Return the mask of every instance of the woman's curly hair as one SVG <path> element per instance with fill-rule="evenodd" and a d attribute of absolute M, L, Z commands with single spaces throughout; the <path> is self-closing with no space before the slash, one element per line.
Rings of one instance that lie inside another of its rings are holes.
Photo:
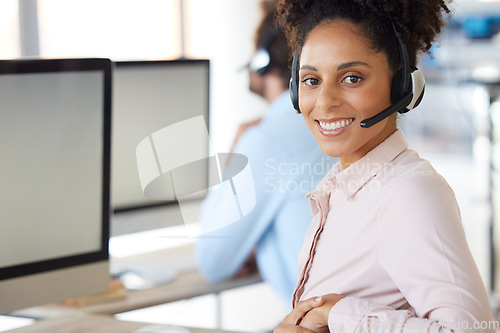
<path fill-rule="evenodd" d="M 416 65 L 418 51 L 428 52 L 436 36 L 440 33 L 445 21 L 443 17 L 443 13 L 450 14 L 450 10 L 444 0 L 278 0 L 277 17 L 280 26 L 285 32 L 289 43 L 292 50 L 301 49 L 309 33 L 318 25 L 322 23 L 340 19 L 353 23 L 360 27 L 365 36 L 372 42 L 372 46 L 375 51 L 383 51 L 387 54 L 390 67 L 394 70 L 400 66 L 399 55 L 397 49 L 397 42 L 392 24 L 394 24 L 407 48 L 411 65 Z"/>

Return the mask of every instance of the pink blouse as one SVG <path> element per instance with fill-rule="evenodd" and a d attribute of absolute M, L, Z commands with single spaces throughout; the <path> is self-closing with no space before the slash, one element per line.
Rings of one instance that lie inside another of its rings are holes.
<path fill-rule="evenodd" d="M 495 332 L 496 325 L 485 288 L 467 244 L 455 195 L 447 183 L 428 162 L 409 149 L 402 132 L 398 130 L 387 139 L 357 162 L 343 171 L 338 164 L 328 173 L 315 190 L 308 194 L 313 215 L 313 220 L 306 234 L 303 247 L 299 255 L 299 280 L 293 296 L 293 306 L 299 301 L 320 295 L 335 293 L 347 296 L 336 304 L 330 312 L 328 324 L 331 332 Z"/>

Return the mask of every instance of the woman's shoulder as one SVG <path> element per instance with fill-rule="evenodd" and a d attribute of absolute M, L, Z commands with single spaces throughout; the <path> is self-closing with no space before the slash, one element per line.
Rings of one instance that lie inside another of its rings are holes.
<path fill-rule="evenodd" d="M 440 173 L 438 173 L 429 161 L 419 156 L 418 153 L 410 149 L 406 149 L 384 168 L 384 173 L 391 181 L 391 186 L 397 187 L 401 186 L 405 187 L 409 186 L 418 188 L 423 187 L 425 188 L 442 187 L 452 190 L 445 179 Z"/>
<path fill-rule="evenodd" d="M 406 150 L 393 161 L 391 168 L 385 171 L 387 177 L 386 190 L 380 201 L 381 216 L 385 216 L 382 225 L 384 229 L 401 228 L 419 233 L 415 230 L 439 229 L 454 230 L 460 223 L 460 212 L 454 192 L 445 179 L 432 166 L 430 162 L 422 158 L 414 151 Z"/>
<path fill-rule="evenodd" d="M 441 174 L 437 172 L 429 161 L 420 157 L 415 151 L 408 149 L 404 151 L 389 164 L 383 170 L 386 188 L 385 201 L 391 205 L 395 204 L 409 211 L 416 211 L 428 209 L 438 210 L 439 206 L 443 206 L 447 209 L 457 205 L 454 192 L 446 180 Z"/>

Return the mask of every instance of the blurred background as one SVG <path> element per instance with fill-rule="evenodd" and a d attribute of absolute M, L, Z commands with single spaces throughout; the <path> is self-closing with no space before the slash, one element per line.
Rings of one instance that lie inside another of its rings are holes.
<path fill-rule="evenodd" d="M 0 5 L 0 58 L 38 57 L 55 58 L 80 57 L 105 57 L 117 61 L 143 60 L 210 59 L 209 133 L 214 149 L 219 152 L 228 152 L 239 124 L 259 117 L 266 109 L 265 102 L 248 90 L 248 74 L 241 70 L 253 53 L 253 34 L 260 19 L 259 0 L 1 0 Z M 419 67 L 424 73 L 427 82 L 424 100 L 417 109 L 400 117 L 399 122 L 412 148 L 428 159 L 447 180 L 456 193 L 469 243 L 485 283 L 496 306 L 495 294 L 500 290 L 500 199 L 498 168 L 500 164 L 500 100 L 500 0 L 454 0 L 452 17 L 431 54 L 421 57 Z M 286 310 L 264 283 L 217 295 L 212 295 L 119 315 L 118 318 L 177 324 L 193 324 L 189 319 L 196 315 L 199 319 L 197 324 L 206 327 L 217 327 L 215 309 L 221 308 L 223 329 L 264 330 L 278 323 Z M 113 221 L 113 235 L 127 234 Z M 255 324 L 255 317 L 266 318 Z"/>

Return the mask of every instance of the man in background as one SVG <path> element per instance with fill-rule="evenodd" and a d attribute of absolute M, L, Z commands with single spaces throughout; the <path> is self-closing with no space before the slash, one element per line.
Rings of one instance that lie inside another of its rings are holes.
<path fill-rule="evenodd" d="M 257 269 L 263 278 L 283 300 L 288 306 L 297 281 L 297 255 L 302 245 L 304 236 L 311 219 L 309 204 L 304 195 L 310 192 L 336 162 L 322 153 L 301 115 L 297 115 L 291 103 L 288 87 L 290 76 L 290 51 L 284 36 L 274 21 L 275 1 L 262 1 L 264 16 L 256 32 L 255 42 L 256 50 L 248 65 L 249 75 L 249 89 L 269 102 L 269 108 L 265 115 L 260 119 L 241 125 L 236 136 L 232 151 L 246 156 L 252 172 L 256 199 L 256 205 L 250 213 L 238 221 L 201 237 L 197 244 L 198 269 L 210 280 L 216 282 L 236 276 L 248 274 Z M 231 203 L 217 193 L 209 192 L 202 206 L 200 221 L 203 230 L 210 230 L 227 218 L 224 208 Z"/>

